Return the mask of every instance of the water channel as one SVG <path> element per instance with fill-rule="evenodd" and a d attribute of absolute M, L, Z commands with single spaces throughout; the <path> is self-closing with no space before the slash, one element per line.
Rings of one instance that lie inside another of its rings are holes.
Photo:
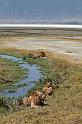
<path fill-rule="evenodd" d="M 24 61 L 23 58 L 19 58 L 12 56 L 8 55 L 0 54 L 0 58 L 4 59 L 8 59 L 6 60 L 13 62 L 17 62 L 21 68 L 26 70 L 26 74 L 25 78 L 24 78 L 21 80 L 20 80 L 17 82 L 13 84 L 12 85 L 12 86 L 17 88 L 16 92 L 9 92 L 10 89 L 11 91 L 11 87 L 9 87 L 9 88 L 4 90 L 0 90 L 0 94 L 3 96 L 12 97 L 16 97 L 17 98 L 23 96 L 27 93 L 29 89 L 35 86 L 35 82 L 42 78 L 41 68 L 39 67 L 35 64 L 31 64 L 31 65 Z M 21 84 L 25 84 L 24 85 L 23 87 L 16 87 Z"/>

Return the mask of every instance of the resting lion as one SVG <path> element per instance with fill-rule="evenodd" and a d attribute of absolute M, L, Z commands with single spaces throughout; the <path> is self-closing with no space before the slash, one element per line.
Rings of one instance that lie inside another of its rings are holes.
<path fill-rule="evenodd" d="M 43 105 L 44 103 L 44 99 L 46 98 L 45 94 L 41 93 L 43 92 L 35 91 L 32 95 L 28 97 L 24 97 L 23 100 L 23 104 L 26 105 L 33 107 L 37 107 L 37 105 Z"/>
<path fill-rule="evenodd" d="M 51 83 L 47 82 L 46 83 L 43 89 L 43 92 L 46 96 L 51 95 L 52 95 L 53 89 L 51 85 Z"/>

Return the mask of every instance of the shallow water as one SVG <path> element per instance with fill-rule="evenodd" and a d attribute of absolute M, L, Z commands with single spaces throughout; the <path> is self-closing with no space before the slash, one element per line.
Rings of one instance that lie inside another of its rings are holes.
<path fill-rule="evenodd" d="M 21 58 L 19 58 L 7 55 L 0 55 L 0 58 L 6 59 L 13 62 L 17 62 L 21 68 L 26 70 L 26 74 L 25 78 L 21 80 L 14 84 L 13 83 L 13 87 L 16 87 L 17 88 L 17 91 L 13 93 L 10 93 L 9 90 L 12 90 L 10 88 L 0 91 L 0 94 L 8 97 L 17 97 L 15 98 L 23 96 L 27 93 L 30 88 L 34 87 L 35 83 L 35 81 L 37 81 L 42 78 L 41 69 L 41 68 L 36 65 L 35 64 L 31 65 L 26 62 Z M 17 86 L 21 84 L 27 84 L 25 86 L 21 87 L 17 87 Z"/>

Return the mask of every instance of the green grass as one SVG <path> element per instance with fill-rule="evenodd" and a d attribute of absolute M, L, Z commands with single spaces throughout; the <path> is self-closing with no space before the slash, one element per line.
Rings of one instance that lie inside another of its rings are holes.
<path fill-rule="evenodd" d="M 16 124 L 82 124 L 82 65 L 75 64 L 67 61 L 65 59 L 59 58 L 56 54 L 55 57 L 43 58 L 39 58 L 35 59 L 31 58 L 25 58 L 25 61 L 29 61 L 28 62 L 33 64 L 34 63 L 40 66 L 42 70 L 44 75 L 44 79 L 47 78 L 52 79 L 53 83 L 55 87 L 53 95 L 51 97 L 47 97 L 45 101 L 46 104 L 47 102 L 47 105 L 43 107 L 38 107 L 37 109 L 33 109 L 29 107 L 19 107 L 17 112 L 15 111 L 12 113 L 8 113 L 8 115 L 6 115 L 0 116 L 0 124 L 11 124 L 9 123 Z M 34 90 L 38 90 L 36 89 L 42 90 L 44 83 L 44 81 L 39 80 L 41 81 L 36 82 L 36 85 L 34 89 L 30 89 L 33 90 L 28 92 L 32 93 L 31 92 Z M 17 50 L 17 54 L 19 55 L 18 51 Z M 25 55 L 28 55 L 26 52 L 25 53 Z M 21 54 L 22 56 L 22 58 L 24 54 Z M 22 51 L 20 52 L 21 53 L 22 53 Z M 14 51 L 13 52 L 14 54 Z M 24 50 L 23 52 L 24 53 Z"/>
<path fill-rule="evenodd" d="M 21 69 L 21 67 L 19 67 L 18 63 L 14 62 L 11 62 L 5 59 L 0 59 L 0 90 L 3 90 L 1 89 L 6 88 L 10 85 L 17 82 L 18 80 L 23 78 L 25 75 L 25 70 Z"/>

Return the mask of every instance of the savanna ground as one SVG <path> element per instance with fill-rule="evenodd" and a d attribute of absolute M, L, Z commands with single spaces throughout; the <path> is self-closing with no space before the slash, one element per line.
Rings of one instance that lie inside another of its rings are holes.
<path fill-rule="evenodd" d="M 42 69 L 46 77 L 53 79 L 55 87 L 53 95 L 46 98 L 47 105 L 43 107 L 39 107 L 35 109 L 28 107 L 22 107 L 17 110 L 17 111 L 6 113 L 6 115 L 2 114 L 0 116 L 0 124 L 48 124 L 82 124 L 82 55 L 82 41 L 78 39 L 77 38 L 73 40 L 69 39 L 64 39 L 65 37 L 59 39 L 63 40 L 63 42 L 62 42 L 57 38 L 43 37 L 42 37 L 40 41 L 38 36 L 38 42 L 36 37 L 10 37 L 6 37 L 5 36 L 6 40 L 5 39 L 1 37 L 0 44 L 1 45 L 0 52 L 0 53 L 4 53 L 20 57 L 26 56 L 30 53 L 37 55 L 39 50 L 36 49 L 45 49 L 46 55 L 47 53 L 47 58 L 43 59 L 45 58 L 39 59 L 41 58 L 34 59 L 32 58 L 28 60 L 26 57 L 26 61 L 30 62 L 31 63 L 35 63 L 39 65 Z M 41 84 L 40 86 L 38 86 L 34 89 L 40 89 L 41 91 Z M 27 49 L 31 48 L 30 49 L 32 50 L 25 50 Z M 68 45 L 69 43 L 69 47 L 65 47 Z M 21 48 L 20 49 L 20 50 L 15 48 Z M 63 49 L 64 53 L 61 52 Z M 47 39 L 46 40 L 46 41 L 43 40 Z M 15 47 L 14 48 L 10 48 L 13 47 Z M 48 39 L 50 38 L 51 40 Z M 24 48 L 26 49 L 21 49 Z"/>

